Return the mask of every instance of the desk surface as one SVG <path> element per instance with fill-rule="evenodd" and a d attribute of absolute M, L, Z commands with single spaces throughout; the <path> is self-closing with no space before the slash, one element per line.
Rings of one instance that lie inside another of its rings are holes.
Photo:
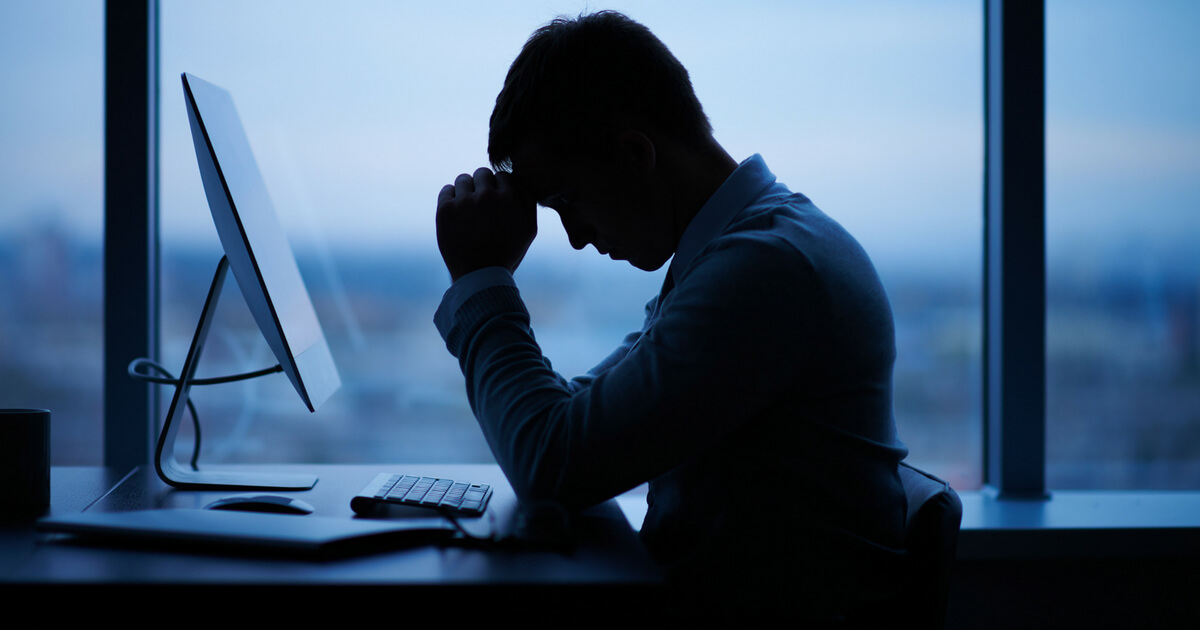
<path fill-rule="evenodd" d="M 319 560 L 221 550 L 145 549 L 134 545 L 106 546 L 59 536 L 39 536 L 32 531 L 33 518 L 7 519 L 0 533 L 0 581 L 33 584 L 176 584 L 217 586 L 296 585 L 422 586 L 429 590 L 485 590 L 494 593 L 518 586 L 524 594 L 541 588 L 565 606 L 566 602 L 631 597 L 635 601 L 652 596 L 662 580 L 616 503 L 610 501 L 590 509 L 574 520 L 571 550 L 489 550 L 427 546 L 386 551 L 335 560 Z M 397 472 L 454 478 L 493 484 L 494 496 L 486 514 L 467 527 L 506 530 L 517 515 L 515 495 L 495 465 L 366 465 L 272 466 L 273 470 L 316 473 L 320 479 L 312 490 L 293 493 L 315 506 L 317 515 L 339 518 L 355 518 L 348 501 L 379 472 Z M 198 508 L 220 497 L 240 492 L 180 491 L 167 486 L 145 467 L 120 478 L 103 468 L 55 468 L 52 474 L 52 505 L 48 513 L 58 515 L 88 511 L 122 511 L 171 507 Z M 283 518 L 307 517 L 268 515 Z"/>

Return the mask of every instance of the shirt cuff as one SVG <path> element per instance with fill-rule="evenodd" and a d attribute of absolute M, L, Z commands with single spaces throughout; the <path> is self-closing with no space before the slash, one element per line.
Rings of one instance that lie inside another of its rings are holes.
<path fill-rule="evenodd" d="M 512 274 L 506 267 L 492 266 L 471 272 L 461 277 L 446 291 L 434 316 L 434 322 L 443 339 L 447 339 L 454 322 L 455 316 L 461 306 L 471 297 L 485 289 L 498 286 L 505 286 L 516 287 Z"/>

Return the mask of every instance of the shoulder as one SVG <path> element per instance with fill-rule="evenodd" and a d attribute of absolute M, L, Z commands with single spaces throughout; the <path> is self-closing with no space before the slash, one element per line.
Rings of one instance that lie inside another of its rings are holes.
<path fill-rule="evenodd" d="M 786 188 L 779 186 L 740 213 L 722 234 L 711 243 L 713 252 L 732 250 L 775 261 L 782 265 L 796 265 L 824 280 L 834 282 L 849 281 L 874 285 L 878 283 L 877 273 L 869 256 L 860 244 L 840 223 L 820 209 L 802 194 L 788 192 Z"/>
<path fill-rule="evenodd" d="M 783 194 L 766 196 L 737 215 L 730 225 L 699 254 L 681 277 L 680 284 L 698 288 L 712 298 L 714 293 L 730 300 L 769 304 L 772 310 L 811 320 L 842 319 L 870 313 L 890 313 L 890 306 L 875 268 L 866 252 L 846 230 L 802 195 L 789 193 L 783 188 Z"/>
<path fill-rule="evenodd" d="M 785 330 L 790 322 L 818 317 L 825 301 L 818 272 L 808 241 L 795 227 L 804 214 L 788 204 L 773 206 L 757 206 L 741 213 L 700 251 L 678 277 L 676 287 L 664 304 L 664 312 L 677 315 L 686 314 L 697 321 L 721 321 L 739 328 L 756 327 L 778 331 Z"/>
<path fill-rule="evenodd" d="M 836 222 L 821 211 L 804 195 L 790 192 L 782 186 L 776 186 L 736 215 L 727 227 L 704 248 L 687 271 L 708 275 L 716 272 L 716 266 L 758 275 L 773 274 L 787 277 L 810 275 L 820 269 L 830 247 L 854 241 Z"/>

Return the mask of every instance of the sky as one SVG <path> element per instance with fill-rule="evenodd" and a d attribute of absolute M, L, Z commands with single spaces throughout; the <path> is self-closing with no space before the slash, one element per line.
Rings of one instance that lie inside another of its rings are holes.
<path fill-rule="evenodd" d="M 982 3 L 947 0 L 897 2 L 561 2 L 255 2 L 163 0 L 161 14 L 161 212 L 164 243 L 216 243 L 195 163 L 178 76 L 187 70 L 232 92 L 278 211 L 294 243 L 320 242 L 323 246 L 433 251 L 433 204 L 440 185 L 485 163 L 487 119 L 508 65 L 532 30 L 558 14 L 614 7 L 647 24 L 685 64 L 721 142 L 736 159 L 760 152 L 779 177 L 847 226 L 877 259 L 948 267 L 980 260 L 982 166 Z M 1048 231 L 1061 244 L 1132 238 L 1176 244 L 1200 231 L 1200 63 L 1200 2 L 1153 1 L 1048 2 L 1047 81 Z M 99 238 L 102 212 L 102 3 L 79 0 L 8 1 L 0 5 L 0 227 L 8 231 L 50 222 L 81 238 Z M 532 255 L 560 257 L 572 252 L 548 210 Z M 1155 209 L 1134 223 L 1128 219 L 1133 207 Z"/>

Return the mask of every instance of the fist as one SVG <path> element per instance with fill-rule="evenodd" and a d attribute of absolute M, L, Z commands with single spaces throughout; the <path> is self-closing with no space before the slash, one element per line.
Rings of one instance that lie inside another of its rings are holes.
<path fill-rule="evenodd" d="M 453 280 L 476 270 L 491 266 L 501 266 L 515 272 L 537 233 L 535 201 L 523 195 L 514 176 L 505 172 L 493 173 L 489 168 L 479 168 L 472 175 L 464 174 L 458 176 L 452 185 L 445 185 L 438 194 L 436 217 L 437 240 L 440 252 Z"/>

